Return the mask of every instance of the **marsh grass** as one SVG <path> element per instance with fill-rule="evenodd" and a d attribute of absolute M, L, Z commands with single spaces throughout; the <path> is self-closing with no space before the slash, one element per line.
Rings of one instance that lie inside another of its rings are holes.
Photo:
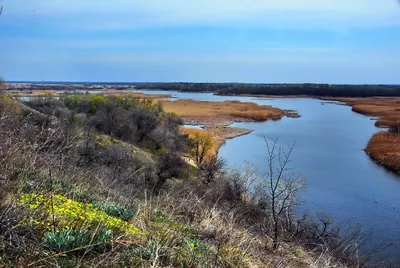
<path fill-rule="evenodd" d="M 378 119 L 376 122 L 376 126 L 381 127 L 389 127 L 396 124 L 400 123 L 400 97 L 369 97 L 367 98 L 334 98 L 334 100 L 341 101 L 351 106 L 353 111 L 361 114 L 378 117 Z"/>
<path fill-rule="evenodd" d="M 386 132 L 380 132 L 373 135 L 366 148 L 366 152 L 375 160 L 389 169 L 400 172 L 400 134 L 393 133 L 384 131 Z"/>
<path fill-rule="evenodd" d="M 163 102 L 165 108 L 168 112 L 172 112 L 183 117 L 208 117 L 227 116 L 244 118 L 257 121 L 264 121 L 270 119 L 278 120 L 284 116 L 284 111 L 270 106 L 262 106 L 252 103 L 236 101 L 214 102 L 187 100 L 179 100 L 175 101 L 167 101 Z"/>
<path fill-rule="evenodd" d="M 352 111 L 365 115 L 379 117 L 374 124 L 378 127 L 386 127 L 390 129 L 388 132 L 382 132 L 374 134 L 371 138 L 365 150 L 370 157 L 380 164 L 393 171 L 400 172 L 400 136 L 392 131 L 396 126 L 400 125 L 400 97 L 369 97 L 367 98 L 334 98 L 335 100 L 344 102 L 348 105 L 352 106 Z"/>

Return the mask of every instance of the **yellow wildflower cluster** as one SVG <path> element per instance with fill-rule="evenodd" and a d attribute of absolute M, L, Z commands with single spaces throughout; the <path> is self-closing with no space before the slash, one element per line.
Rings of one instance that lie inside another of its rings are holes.
<path fill-rule="evenodd" d="M 44 218 L 30 217 L 30 219 L 34 224 L 42 226 L 50 230 L 53 228 L 53 212 L 55 225 L 58 230 L 80 228 L 93 228 L 100 225 L 110 229 L 122 231 L 131 234 L 139 234 L 141 231 L 127 222 L 115 217 L 110 216 L 104 212 L 94 207 L 90 204 L 74 201 L 64 196 L 57 194 L 52 196 L 47 196 L 40 194 L 24 194 L 19 199 L 20 203 L 26 206 L 37 215 L 45 216 Z"/>

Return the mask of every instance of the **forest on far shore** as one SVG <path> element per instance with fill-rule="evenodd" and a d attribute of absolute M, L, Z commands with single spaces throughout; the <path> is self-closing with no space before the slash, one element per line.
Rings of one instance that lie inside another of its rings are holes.
<path fill-rule="evenodd" d="M 212 92 L 224 95 L 242 94 L 265 95 L 302 95 L 328 97 L 355 97 L 388 96 L 400 96 L 400 85 L 340 85 L 318 84 L 255 84 L 233 83 L 134 83 L 137 89 L 177 90 L 179 91 L 194 92 Z"/>

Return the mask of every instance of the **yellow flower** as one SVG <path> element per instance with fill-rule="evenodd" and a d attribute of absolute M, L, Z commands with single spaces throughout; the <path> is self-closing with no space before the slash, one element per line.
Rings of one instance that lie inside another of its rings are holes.
<path fill-rule="evenodd" d="M 20 204 L 27 205 L 32 212 L 39 215 L 48 214 L 40 221 L 34 221 L 31 216 L 30 221 L 49 229 L 53 228 L 52 214 L 54 213 L 55 222 L 58 229 L 70 229 L 71 222 L 75 223 L 79 226 L 95 227 L 99 224 L 103 225 L 104 227 L 125 232 L 129 234 L 140 234 L 141 231 L 127 222 L 117 218 L 110 216 L 104 212 L 96 208 L 91 204 L 88 204 L 75 201 L 61 195 L 53 195 L 53 198 L 42 196 L 44 195 L 30 194 L 26 194 L 19 198 Z"/>

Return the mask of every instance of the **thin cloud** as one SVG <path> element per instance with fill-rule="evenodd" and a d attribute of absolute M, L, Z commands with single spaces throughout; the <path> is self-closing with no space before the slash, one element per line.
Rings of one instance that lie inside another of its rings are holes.
<path fill-rule="evenodd" d="M 254 0 L 245 2 L 241 0 L 206 0 L 200 1 L 172 0 L 168 1 L 162 0 L 121 0 L 117 1 L 93 0 L 84 0 L 77 2 L 66 0 L 51 1 L 47 0 L 25 1 L 27 0 L 14 0 L 8 3 L 8 12 L 14 15 L 25 14 L 31 14 L 34 9 L 36 14 L 42 16 L 71 18 L 71 25 L 91 29 L 105 28 L 112 30 L 146 27 L 157 27 L 191 25 L 216 25 L 225 24 L 242 25 L 252 27 L 281 27 L 285 28 L 320 27 L 330 28 L 335 27 L 360 27 L 400 25 L 400 10 L 395 0 L 324 0 L 306 0 L 302 1 L 294 0 Z"/>
<path fill-rule="evenodd" d="M 270 52 L 289 53 L 326 53 L 335 51 L 339 51 L 340 49 L 332 47 L 293 47 L 278 46 L 274 47 L 264 47 L 260 48 L 252 49 L 249 51 L 258 52 Z"/>

